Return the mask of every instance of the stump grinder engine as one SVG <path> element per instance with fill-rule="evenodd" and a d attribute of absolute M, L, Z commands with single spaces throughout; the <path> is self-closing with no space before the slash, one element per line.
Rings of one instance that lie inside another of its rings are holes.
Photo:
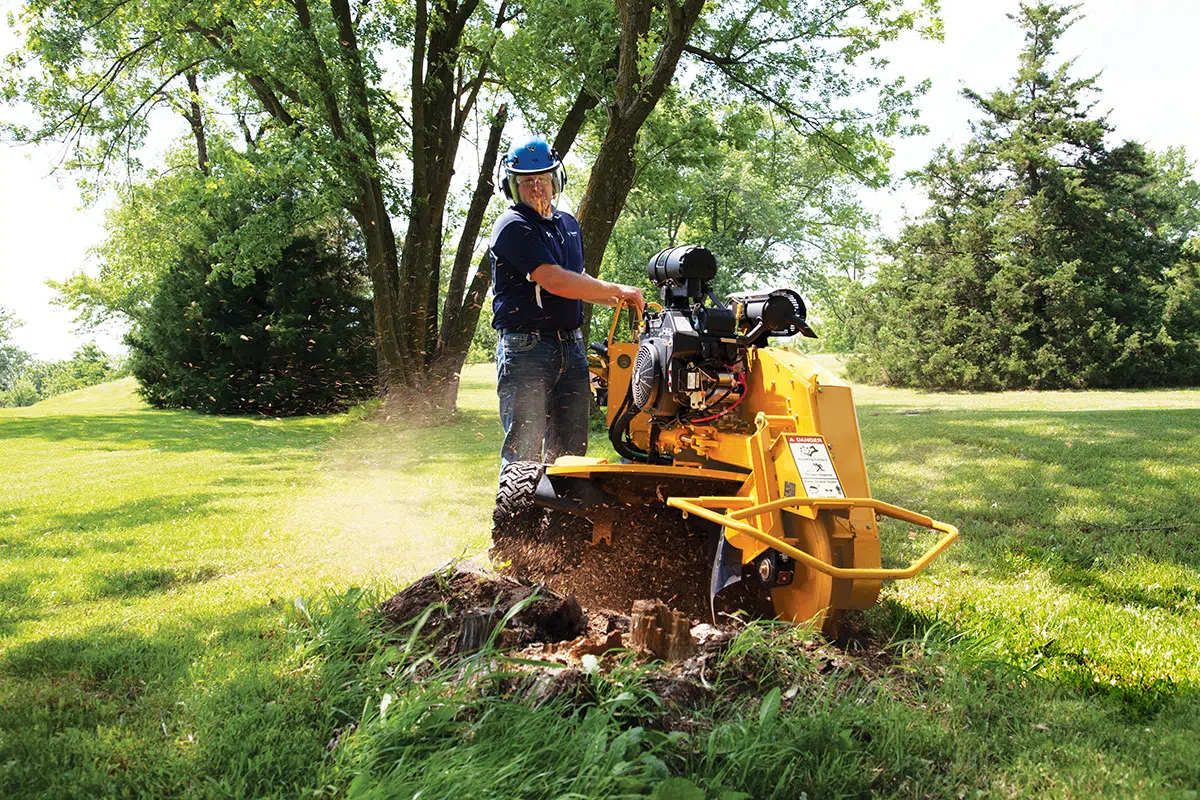
<path fill-rule="evenodd" d="M 590 363 L 597 400 L 607 408 L 608 435 L 621 463 L 600 458 L 562 457 L 550 465 L 518 461 L 501 472 L 491 554 L 512 572 L 591 603 L 615 608 L 639 599 L 659 599 L 698 616 L 733 595 L 735 607 L 757 606 L 781 619 L 835 630 L 843 611 L 873 606 L 884 580 L 914 577 L 959 536 L 956 527 L 871 497 L 851 388 L 802 354 L 770 345 L 772 337 L 814 336 L 801 295 L 789 289 L 734 295 L 721 304 L 710 289 L 718 268 L 712 254 L 700 246 L 668 248 L 651 259 L 646 273 L 661 291 L 662 305 L 650 303 L 643 319 L 629 306 L 630 324 L 638 328 L 637 342 L 617 341 L 621 306 L 617 306 L 606 343 L 593 343 Z M 879 524 L 885 516 L 941 533 L 939 541 L 906 568 L 881 568 Z M 687 585 L 702 604 L 686 602 Z"/>

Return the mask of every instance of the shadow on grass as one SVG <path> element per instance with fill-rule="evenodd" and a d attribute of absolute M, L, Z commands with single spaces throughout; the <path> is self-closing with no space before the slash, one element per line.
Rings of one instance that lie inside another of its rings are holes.
<path fill-rule="evenodd" d="M 947 611 L 957 619 L 975 620 L 1002 644 L 1003 659 L 1030 668 L 1082 694 L 1114 698 L 1133 720 L 1157 713 L 1176 697 L 1196 697 L 1195 639 L 1179 641 L 1200 622 L 1200 506 L 1194 500 L 1200 488 L 1200 409 L 1027 412 L 936 411 L 914 415 L 890 412 L 873 415 L 869 405 L 859 409 L 874 496 L 955 523 L 963 535 L 929 572 L 954 605 Z M 886 566 L 906 565 L 920 550 L 892 523 L 882 528 Z"/>
<path fill-rule="evenodd" d="M 56 559 L 76 557 L 90 551 L 98 553 L 115 554 L 126 552 L 138 546 L 138 541 L 128 538 L 115 540 L 98 538 L 93 539 L 86 545 L 73 544 L 69 545 L 42 545 L 37 540 L 44 534 L 35 532 L 21 536 L 0 536 L 0 553 L 7 559 L 52 558 Z"/>
<path fill-rule="evenodd" d="M 328 709 L 314 703 L 308 676 L 278 666 L 287 649 L 275 643 L 280 632 L 272 608 L 258 607 L 223 616 L 211 616 L 165 624 L 146 635 L 109 624 L 71 635 L 49 636 L 10 648 L 0 656 L 0 796 L 7 798 L 131 796 L 158 797 L 191 793 L 199 786 L 208 786 L 205 796 L 297 796 L 299 785 L 311 786 L 323 760 L 332 725 Z"/>
<path fill-rule="evenodd" d="M 270 493 L 253 490 L 256 485 L 271 486 L 271 480 L 256 481 L 232 478 L 221 480 L 222 494 L 211 491 L 158 495 L 77 511 L 60 511 L 39 516 L 41 510 L 35 507 L 9 508 L 10 513 L 24 520 L 35 519 L 33 523 L 25 521 L 25 531 L 10 531 L 0 536 L 0 551 L 8 558 L 72 558 L 90 553 L 119 553 L 138 546 L 138 541 L 120 535 L 130 530 L 147 526 L 161 526 L 188 516 L 210 519 L 234 513 L 231 508 L 235 499 L 254 498 Z M 68 543 L 56 542 L 54 536 L 69 535 L 73 539 Z M 81 542 L 80 533 L 93 535 Z"/>
<path fill-rule="evenodd" d="M 1200 614 L 1200 589 L 1182 585 L 1138 587 L 1121 586 L 1109 579 L 1088 570 L 1064 565 L 1054 572 L 1055 579 L 1061 584 L 1097 600 L 1120 606 L 1135 605 L 1149 609 L 1161 609 L 1174 614 Z"/>
<path fill-rule="evenodd" d="M 41 524 L 45 529 L 55 531 L 109 531 L 149 525 L 158 525 L 178 519 L 181 515 L 195 514 L 207 517 L 220 515 L 221 511 L 215 505 L 228 500 L 227 495 L 205 491 L 199 492 L 160 495 L 140 498 L 127 502 L 86 510 L 54 513 L 46 516 Z M 238 492 L 254 496 L 255 492 Z"/>
<path fill-rule="evenodd" d="M 213 451 L 271 456 L 289 448 L 303 449 L 324 441 L 329 437 L 330 426 L 338 424 L 330 418 L 299 418 L 273 420 L 257 417 L 218 417 L 183 411 L 160 411 L 148 410 L 131 414 L 75 415 L 0 418 L 0 441 L 26 439 L 54 442 L 85 442 L 98 450 L 156 449 L 175 452 Z"/>
<path fill-rule="evenodd" d="M 89 575 L 90 593 L 95 597 L 101 598 L 120 597 L 135 597 L 169 590 L 187 585 L 211 580 L 219 575 L 218 570 L 212 567 L 206 566 L 187 571 L 182 571 L 166 568 L 147 568 L 127 570 L 113 570 Z"/>
<path fill-rule="evenodd" d="M 1169 535 L 1156 528 L 1200 531 L 1200 507 L 1194 502 L 1200 479 L 1195 453 L 1200 446 L 1200 409 L 1057 412 L 934 412 L 918 415 L 881 414 L 863 425 L 864 443 L 875 496 L 954 522 L 963 530 L 963 540 L 954 548 L 958 559 L 1001 571 L 1015 569 L 1009 557 L 1015 553 L 1077 569 L 1101 561 L 1136 555 L 1193 568 L 1200 567 L 1200 535 Z"/>

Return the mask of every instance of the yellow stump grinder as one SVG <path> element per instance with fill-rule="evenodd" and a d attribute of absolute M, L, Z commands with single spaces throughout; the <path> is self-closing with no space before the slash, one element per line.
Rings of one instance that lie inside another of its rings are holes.
<path fill-rule="evenodd" d="M 700 246 L 667 249 L 649 260 L 647 275 L 661 290 L 662 304 L 649 304 L 645 317 L 628 308 L 638 341 L 618 341 L 619 305 L 606 343 L 593 343 L 590 363 L 597 400 L 607 407 L 608 434 L 621 463 L 599 458 L 563 457 L 550 464 L 517 461 L 501 472 L 491 555 L 514 573 L 577 596 L 586 607 L 627 609 L 635 599 L 660 599 L 694 616 L 706 616 L 718 606 L 742 608 L 834 630 L 844 610 L 868 608 L 876 602 L 883 580 L 909 578 L 920 572 L 959 535 L 956 527 L 871 497 L 851 388 L 804 355 L 768 344 L 772 337 L 814 336 L 802 297 L 790 289 L 735 295 L 722 304 L 710 288 L 718 268 L 712 254 Z M 886 516 L 942 533 L 935 545 L 905 568 L 881 568 L 879 522 Z"/>

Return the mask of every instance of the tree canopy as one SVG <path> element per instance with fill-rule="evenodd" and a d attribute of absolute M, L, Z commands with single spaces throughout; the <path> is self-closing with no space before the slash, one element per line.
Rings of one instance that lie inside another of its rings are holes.
<path fill-rule="evenodd" d="M 22 367 L 32 360 L 29 353 L 16 345 L 12 341 L 13 332 L 24 323 L 4 307 L 0 305 L 0 392 L 6 392 L 11 390 L 20 373 Z"/>
<path fill-rule="evenodd" d="M 196 5 L 173 0 L 88 0 L 25 0 L 20 16 L 27 33 L 25 47 L 10 57 L 2 94 L 11 102 L 28 101 L 37 113 L 36 124 L 8 130 L 26 141 L 66 141 L 74 168 L 97 173 L 118 160 L 134 162 L 154 108 L 170 108 L 187 122 L 194 148 L 194 169 L 219 184 L 228 178 L 228 145 L 263 154 L 255 168 L 304 176 L 310 194 L 349 213 L 358 229 L 373 297 L 383 385 L 448 406 L 491 276 L 476 254 L 503 132 L 510 115 L 549 132 L 563 154 L 586 129 L 593 166 L 578 208 L 589 270 L 597 271 L 637 172 L 641 131 L 667 90 L 688 81 L 721 102 L 758 101 L 814 149 L 866 180 L 879 173 L 887 152 L 877 141 L 910 128 L 909 106 L 920 88 L 886 75 L 876 51 L 908 29 L 939 35 L 931 0 L 804 0 L 705 7 L 699 0 L 573 0 L 569 3 L 424 0 L 384 5 L 335 0 L 320 6 L 301 0 Z M 238 251 L 253 256 L 253 224 Z M 459 157 L 463 142 L 475 146 L 476 158 Z M 454 175 L 468 164 L 466 193 Z M 469 195 L 469 202 L 452 203 L 452 192 Z"/>
<path fill-rule="evenodd" d="M 604 276 L 625 281 L 644 280 L 646 259 L 660 249 L 686 243 L 703 243 L 717 258 L 720 269 L 714 286 L 723 293 L 772 279 L 794 284 L 825 268 L 824 257 L 846 231 L 862 228 L 870 222 L 851 190 L 860 177 L 810 139 L 795 132 L 777 110 L 760 102 L 720 103 L 683 94 L 672 97 L 647 121 L 639 147 L 636 181 L 605 258 Z M 873 174 L 871 180 L 883 180 L 884 176 Z"/>
<path fill-rule="evenodd" d="M 1076 6 L 1024 5 L 1014 17 L 1025 31 L 1025 45 L 1012 86 L 987 95 L 968 89 L 964 93 L 983 115 L 969 143 L 959 150 L 944 147 L 916 179 L 932 202 L 927 214 L 907 226 L 887 249 L 891 259 L 880 271 L 860 320 L 867 330 L 855 374 L 896 384 L 936 388 L 998 389 L 1111 387 L 1195 383 L 1200 377 L 1200 294 L 1197 290 L 1199 186 L 1181 149 L 1155 155 L 1135 141 L 1109 146 L 1112 125 L 1096 112 L 1097 76 L 1074 78 L 1071 59 L 1055 63 L 1055 43 L 1072 22 Z"/>

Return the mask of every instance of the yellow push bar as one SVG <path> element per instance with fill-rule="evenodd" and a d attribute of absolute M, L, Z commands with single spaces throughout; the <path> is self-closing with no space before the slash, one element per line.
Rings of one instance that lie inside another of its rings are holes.
<path fill-rule="evenodd" d="M 616 332 L 618 323 L 622 310 L 628 308 L 633 318 L 635 328 L 640 328 L 643 320 L 643 313 L 634 305 L 623 300 L 618 300 L 614 310 L 609 332 L 608 341 L 610 347 L 616 339 Z M 662 305 L 652 302 L 646 302 L 645 305 L 648 309 L 662 311 Z"/>
<path fill-rule="evenodd" d="M 710 521 L 741 532 L 790 557 L 836 579 L 860 579 L 875 580 L 912 578 L 919 573 L 948 546 L 958 538 L 959 532 L 955 526 L 934 520 L 929 517 L 871 498 L 785 498 L 757 505 L 748 497 L 707 497 L 685 498 L 673 497 L 668 499 L 668 505 Z M 801 506 L 817 509 L 847 509 L 855 507 L 867 507 L 880 514 L 941 532 L 945 534 L 931 549 L 904 569 L 850 568 L 839 568 L 803 551 L 740 520 L 777 510 L 790 510 Z M 713 507 L 737 510 L 728 515 L 713 511 Z"/>

